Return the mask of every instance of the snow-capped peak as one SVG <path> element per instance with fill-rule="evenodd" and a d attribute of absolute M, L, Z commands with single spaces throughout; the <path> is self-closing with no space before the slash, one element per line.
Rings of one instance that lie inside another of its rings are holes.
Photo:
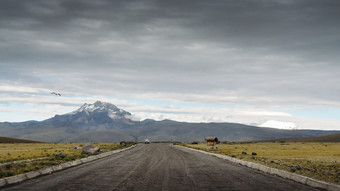
<path fill-rule="evenodd" d="M 70 114 L 85 113 L 88 115 L 92 114 L 90 113 L 102 112 L 107 113 L 107 115 L 112 119 L 116 119 L 127 118 L 132 115 L 131 114 L 122 109 L 121 109 L 110 103 L 98 101 L 94 102 L 96 103 L 90 104 L 86 104 L 88 103 L 83 104 L 80 108 L 70 113 Z"/>
<path fill-rule="evenodd" d="M 86 103 L 81 106 L 78 110 L 75 111 L 80 112 L 84 111 L 91 112 L 98 110 L 109 110 L 120 111 L 124 112 L 125 111 L 118 108 L 114 105 L 113 104 L 104 102 L 96 101 L 96 102 L 92 104 L 88 104 Z"/>

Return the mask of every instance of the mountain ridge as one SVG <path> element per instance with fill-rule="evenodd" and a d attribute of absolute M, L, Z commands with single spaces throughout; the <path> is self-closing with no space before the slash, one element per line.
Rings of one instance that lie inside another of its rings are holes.
<path fill-rule="evenodd" d="M 1 137 L 0 135 L 0 143 L 43 143 L 38 141 L 33 140 L 17 139 L 18 138 L 5 137 Z"/>
<path fill-rule="evenodd" d="M 208 136 L 214 136 L 219 137 L 219 140 L 226 141 L 248 141 L 294 137 L 303 137 L 322 136 L 340 132 L 340 131 L 304 130 L 284 130 L 233 123 L 199 123 L 179 122 L 171 120 L 156 121 L 151 119 L 146 119 L 142 121 L 133 121 L 132 114 L 109 103 L 97 101 L 92 104 L 85 103 L 78 109 L 69 113 L 58 115 L 42 121 L 31 121 L 11 123 L 9 122 L 0 123 L 0 134 L 4 136 L 23 139 L 28 139 L 46 142 L 118 142 L 123 140 L 130 141 L 142 141 L 147 138 L 153 141 L 201 141 Z"/>
<path fill-rule="evenodd" d="M 311 137 L 293 138 L 283 138 L 277 139 L 261 140 L 257 142 L 340 142 L 340 133 L 335 133 L 337 134 L 333 134 L 322 136 Z"/>

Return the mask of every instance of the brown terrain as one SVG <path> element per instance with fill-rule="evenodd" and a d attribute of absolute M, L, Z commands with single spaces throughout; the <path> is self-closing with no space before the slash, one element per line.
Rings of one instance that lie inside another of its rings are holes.
<path fill-rule="evenodd" d="M 336 133 L 338 134 L 334 134 L 323 136 L 312 137 L 294 138 L 289 138 L 271 139 L 260 141 L 256 141 L 259 142 L 278 142 L 282 141 L 289 142 L 340 142 L 340 133 Z"/>
<path fill-rule="evenodd" d="M 42 142 L 30 140 L 21 139 L 6 137 L 0 137 L 0 143 L 42 143 Z"/>

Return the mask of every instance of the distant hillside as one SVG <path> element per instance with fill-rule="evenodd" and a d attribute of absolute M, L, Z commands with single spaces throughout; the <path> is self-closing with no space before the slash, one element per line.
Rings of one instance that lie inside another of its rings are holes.
<path fill-rule="evenodd" d="M 278 142 L 282 141 L 289 142 L 340 142 L 340 133 L 335 133 L 337 134 L 333 134 L 324 136 L 311 137 L 295 138 L 288 138 L 272 139 L 260 141 L 258 142 L 272 142 L 276 141 Z"/>
<path fill-rule="evenodd" d="M 0 143 L 41 143 L 38 141 L 29 140 L 21 139 L 6 137 L 0 137 Z"/>

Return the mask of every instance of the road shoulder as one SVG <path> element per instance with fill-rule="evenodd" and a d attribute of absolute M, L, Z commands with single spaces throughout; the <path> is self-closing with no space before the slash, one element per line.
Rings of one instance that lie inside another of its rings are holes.
<path fill-rule="evenodd" d="M 296 182 L 310 186 L 310 187 L 319 188 L 330 191 L 339 191 L 340 189 L 340 185 L 336 185 L 331 183 L 326 182 L 313 179 L 312 178 L 289 172 L 269 167 L 259 164 L 241 160 L 223 155 L 219 154 L 212 153 L 196 149 L 186 147 L 178 145 L 173 145 L 176 147 L 182 149 L 186 149 L 198 152 L 209 155 L 229 161 L 233 163 L 241 165 L 257 170 L 273 175 L 276 175 L 280 177 L 292 180 Z"/>
<path fill-rule="evenodd" d="M 69 168 L 83 164 L 112 155 L 118 153 L 134 148 L 137 145 L 132 145 L 132 146 L 122 149 L 111 151 L 88 157 L 79 159 L 61 164 L 62 165 L 56 165 L 43 168 L 36 171 L 31 171 L 26 173 L 0 179 L 0 188 L 3 187 L 13 184 L 16 184 L 22 182 L 26 180 L 35 178 L 41 176 L 46 175 Z"/>

